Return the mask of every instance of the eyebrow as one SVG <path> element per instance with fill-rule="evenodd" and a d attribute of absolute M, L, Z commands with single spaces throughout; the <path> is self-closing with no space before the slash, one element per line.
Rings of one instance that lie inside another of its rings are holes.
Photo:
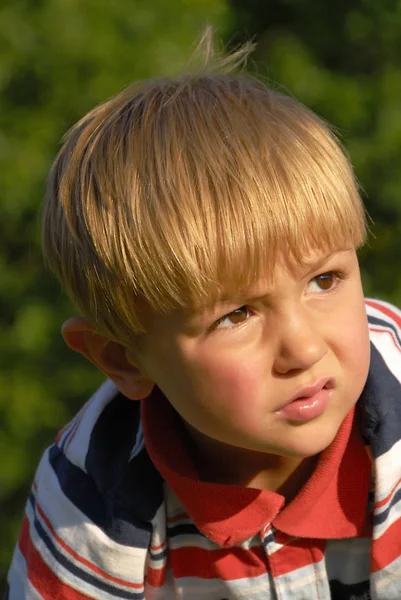
<path fill-rule="evenodd" d="M 310 272 L 317 270 L 326 263 L 330 260 L 336 255 L 344 251 L 336 251 L 329 254 L 323 257 L 316 259 L 310 259 L 302 260 L 299 265 L 303 276 L 308 274 Z"/>
<path fill-rule="evenodd" d="M 209 305 L 205 306 L 199 308 L 199 314 L 204 313 L 213 313 L 225 308 L 223 306 L 235 305 L 244 301 L 258 301 L 268 298 L 272 293 L 268 290 L 261 294 L 252 294 L 244 290 L 243 292 L 236 295 L 225 293 L 221 294 L 214 302 Z M 324 256 L 314 259 L 313 258 L 300 261 L 300 263 L 294 265 L 295 268 L 300 268 L 302 278 L 306 277 L 312 272 L 317 271 L 336 256 L 344 254 L 354 249 L 350 247 L 339 250 L 336 250 Z"/>
<path fill-rule="evenodd" d="M 350 247 L 351 248 L 346 248 L 339 250 L 334 251 L 325 256 L 315 260 L 313 259 L 308 259 L 301 261 L 300 265 L 303 272 L 303 276 L 304 276 L 313 271 L 317 270 L 326 263 L 330 261 L 334 256 L 345 254 L 354 249 Z"/>

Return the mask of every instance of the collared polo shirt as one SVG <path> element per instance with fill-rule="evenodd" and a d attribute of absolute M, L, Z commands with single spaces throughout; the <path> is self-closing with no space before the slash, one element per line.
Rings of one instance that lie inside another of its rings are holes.
<path fill-rule="evenodd" d="M 184 596 L 193 585 L 199 597 L 222 598 L 330 598 L 349 598 L 343 595 L 346 586 L 358 595 L 368 589 L 369 571 L 369 540 L 371 533 L 368 505 L 371 463 L 354 418 L 354 408 L 346 417 L 332 443 L 319 457 L 315 470 L 293 500 L 286 505 L 284 497 L 279 493 L 232 485 L 217 484 L 201 480 L 197 474 L 179 418 L 169 403 L 159 393 L 142 405 L 142 422 L 147 449 L 150 457 L 165 481 L 167 535 L 163 541 L 168 550 L 169 559 L 149 572 L 150 583 L 161 589 L 169 576 Z M 348 547 L 361 553 L 353 572 L 346 583 L 340 576 L 341 570 L 349 569 L 350 554 L 340 546 L 343 540 L 348 540 Z"/>

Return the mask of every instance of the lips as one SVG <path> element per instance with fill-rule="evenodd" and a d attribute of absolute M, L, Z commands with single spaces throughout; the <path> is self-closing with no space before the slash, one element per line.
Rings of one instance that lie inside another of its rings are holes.
<path fill-rule="evenodd" d="M 331 377 L 322 377 L 315 383 L 311 385 L 305 386 L 297 391 L 290 399 L 275 412 L 276 416 L 280 419 L 284 419 L 289 421 L 304 422 L 312 420 L 318 417 L 324 413 L 330 401 L 334 388 L 335 380 Z"/>
<path fill-rule="evenodd" d="M 312 385 L 306 386 L 297 391 L 295 395 L 290 398 L 284 405 L 284 406 L 296 400 L 303 398 L 307 398 L 311 397 L 315 395 L 323 389 L 332 389 L 334 386 L 334 379 L 331 377 L 322 377 L 317 382 Z"/>

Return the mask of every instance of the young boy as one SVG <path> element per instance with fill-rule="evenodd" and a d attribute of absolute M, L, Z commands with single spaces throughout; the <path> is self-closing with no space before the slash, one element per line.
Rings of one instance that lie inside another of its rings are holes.
<path fill-rule="evenodd" d="M 159 599 L 342 599 L 401 599 L 401 370 L 400 359 L 401 313 L 384 302 L 364 301 L 356 252 L 365 239 L 365 216 L 351 167 L 328 127 L 305 107 L 250 77 L 228 73 L 246 54 L 246 48 L 201 73 L 138 83 L 89 113 L 69 133 L 50 173 L 44 217 L 44 247 L 46 258 L 83 315 L 64 323 L 63 336 L 72 349 L 82 353 L 109 377 L 107 381 L 58 437 L 39 465 L 10 572 L 7 600 Z"/>

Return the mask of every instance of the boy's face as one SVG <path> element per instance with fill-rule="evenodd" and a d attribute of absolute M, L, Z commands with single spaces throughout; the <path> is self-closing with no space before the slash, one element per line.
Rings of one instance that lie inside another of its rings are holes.
<path fill-rule="evenodd" d="M 228 302 L 197 313 L 176 312 L 166 316 L 158 316 L 152 319 L 141 358 L 141 368 L 161 389 L 195 435 L 204 445 L 211 441 L 242 449 L 295 457 L 306 457 L 319 453 L 332 442 L 344 418 L 358 400 L 366 380 L 369 366 L 369 339 L 366 314 L 357 258 L 354 249 L 346 249 L 330 255 L 325 252 L 315 253 L 307 258 L 308 266 L 289 266 L 278 262 L 272 284 L 262 280 L 254 287 Z"/>

